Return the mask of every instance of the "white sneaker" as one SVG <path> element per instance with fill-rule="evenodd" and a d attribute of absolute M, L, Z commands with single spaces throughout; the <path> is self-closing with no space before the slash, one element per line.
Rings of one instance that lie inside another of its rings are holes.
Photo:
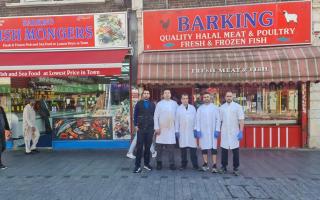
<path fill-rule="evenodd" d="M 204 172 L 209 170 L 209 168 L 207 164 L 203 164 L 202 169 L 201 167 L 202 172 L 203 170 Z"/>
<path fill-rule="evenodd" d="M 135 159 L 137 157 L 132 154 L 134 153 L 127 153 L 126 155 L 128 158 Z"/>
<path fill-rule="evenodd" d="M 157 151 L 154 151 L 152 154 L 152 158 L 156 158 L 157 156 Z"/>

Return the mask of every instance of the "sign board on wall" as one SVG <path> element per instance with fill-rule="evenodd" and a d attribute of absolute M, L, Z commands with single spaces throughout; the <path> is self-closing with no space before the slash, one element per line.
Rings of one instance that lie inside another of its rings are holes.
<path fill-rule="evenodd" d="M 76 48 L 107 48 L 128 47 L 127 26 L 127 15 L 124 13 L 108 13 L 96 14 L 74 15 L 48 16 L 12 17 L 14 18 L 0 18 L 0 50 L 40 49 L 53 49 Z"/>
<path fill-rule="evenodd" d="M 153 11 L 144 11 L 143 16 L 144 38 L 144 50 L 148 51 L 161 50 L 179 50 L 196 49 L 219 48 L 247 47 L 283 45 L 303 44 L 307 44 L 311 43 L 311 1 L 301 1 L 299 2 L 288 2 L 261 4 L 227 6 L 219 7 L 188 9 Z"/>

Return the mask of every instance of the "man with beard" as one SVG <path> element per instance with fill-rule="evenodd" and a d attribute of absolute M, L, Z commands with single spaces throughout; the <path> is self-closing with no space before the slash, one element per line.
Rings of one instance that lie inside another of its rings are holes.
<path fill-rule="evenodd" d="M 175 126 L 176 128 L 176 137 L 177 137 L 179 141 L 179 145 L 181 152 L 181 168 L 179 169 L 183 170 L 186 169 L 188 161 L 187 158 L 187 151 L 189 148 L 190 152 L 190 157 L 193 167 L 193 169 L 198 169 L 197 150 L 197 146 L 196 139 L 194 136 L 194 131 L 196 119 L 196 110 L 194 106 L 188 103 L 189 99 L 188 95 L 186 94 L 182 94 L 181 99 L 182 104 L 179 106 L 176 112 Z"/>
<path fill-rule="evenodd" d="M 217 173 L 216 157 L 217 153 L 217 140 L 216 136 L 218 135 L 218 131 L 220 131 L 220 121 L 219 108 L 212 103 L 211 102 L 210 95 L 207 91 L 203 95 L 203 99 L 204 103 L 198 108 L 197 113 L 197 124 L 196 122 L 197 130 L 197 136 L 199 139 L 199 145 L 202 151 L 203 160 L 204 162 L 202 167 L 202 171 L 206 171 L 209 170 L 208 161 L 208 154 L 211 150 L 212 160 L 212 173 Z"/>
<path fill-rule="evenodd" d="M 157 163 L 157 170 L 162 170 L 162 155 L 165 148 L 168 152 L 169 156 L 170 169 L 175 170 L 176 168 L 174 158 L 174 150 L 176 142 L 175 133 L 175 118 L 176 110 L 178 106 L 176 101 L 171 100 L 171 92 L 168 88 L 163 91 L 163 98 L 156 106 L 154 117 L 154 126 L 156 137 L 156 143 L 157 159 L 156 157 Z"/>
<path fill-rule="evenodd" d="M 36 100 L 32 99 L 27 100 L 29 101 L 27 105 L 25 107 L 23 111 L 23 128 L 25 144 L 25 154 L 29 155 L 33 153 L 37 153 L 39 152 L 36 148 L 40 135 L 39 131 L 35 124 L 36 124 L 36 114 L 34 110 L 35 101 Z M 30 148 L 31 142 L 32 140 L 32 145 Z"/>
<path fill-rule="evenodd" d="M 238 176 L 239 172 L 238 167 L 239 169 L 239 141 L 243 139 L 244 119 L 244 113 L 242 107 L 238 104 L 232 101 L 233 95 L 231 91 L 226 93 L 225 98 L 226 102 L 220 107 L 221 125 L 221 165 L 222 163 L 221 173 L 227 173 L 228 157 L 228 150 L 231 149 L 233 153 L 233 171 L 234 175 Z"/>
<path fill-rule="evenodd" d="M 151 146 L 154 133 L 154 123 L 153 119 L 155 110 L 155 106 L 154 103 L 150 102 L 149 97 L 150 99 L 150 93 L 148 90 L 144 90 L 142 94 L 143 95 L 143 99 L 138 102 L 135 106 L 134 113 L 134 123 L 137 134 L 137 149 L 136 156 L 134 173 L 139 173 L 142 171 L 141 168 L 141 160 L 143 149 L 144 147 L 144 169 L 145 169 L 151 172 L 152 168 L 150 165 L 150 148 Z"/>

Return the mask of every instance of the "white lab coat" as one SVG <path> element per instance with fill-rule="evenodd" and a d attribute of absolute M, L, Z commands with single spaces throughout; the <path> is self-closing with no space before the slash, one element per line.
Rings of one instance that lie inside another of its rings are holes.
<path fill-rule="evenodd" d="M 154 115 L 154 129 L 160 129 L 160 133 L 161 134 L 156 137 L 156 143 L 163 144 L 174 144 L 176 143 L 175 134 L 175 116 L 176 110 L 178 106 L 176 102 L 172 100 L 161 100 L 161 101 L 157 103 Z"/>
<path fill-rule="evenodd" d="M 201 136 L 199 140 L 199 145 L 202 150 L 211 149 L 217 149 L 217 140 L 214 136 L 214 131 L 220 131 L 220 121 L 219 108 L 212 103 L 208 104 L 209 105 L 204 104 L 199 107 L 197 111 L 197 114 L 196 129 L 201 132 Z"/>
<path fill-rule="evenodd" d="M 220 112 L 221 122 L 222 123 L 221 128 L 221 147 L 227 149 L 234 149 L 239 147 L 239 141 L 237 137 L 238 133 L 239 133 L 240 127 L 239 120 L 244 120 L 244 113 L 242 107 L 238 104 L 234 102 L 229 103 L 225 102 L 220 108 Z"/>
<path fill-rule="evenodd" d="M 182 103 L 177 109 L 175 122 L 176 132 L 180 132 L 179 143 L 179 147 L 182 148 L 189 147 L 196 148 L 196 140 L 194 136 L 193 132 L 195 128 L 196 114 L 196 110 L 194 106 L 189 104 L 187 111 L 186 108 Z"/>
<path fill-rule="evenodd" d="M 38 142 L 40 135 L 39 131 L 36 126 L 36 114 L 34 110 L 30 105 L 31 104 L 27 104 L 24 109 L 23 114 L 23 128 L 25 144 L 26 152 L 28 153 L 32 150 L 36 149 L 36 146 Z M 32 127 L 35 127 L 35 132 L 32 131 Z M 32 145 L 30 148 L 30 143 L 32 139 Z"/>

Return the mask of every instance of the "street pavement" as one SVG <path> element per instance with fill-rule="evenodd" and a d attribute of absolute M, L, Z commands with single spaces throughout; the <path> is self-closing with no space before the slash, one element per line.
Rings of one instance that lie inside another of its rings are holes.
<path fill-rule="evenodd" d="M 119 199 L 136 200 L 196 200 L 219 199 L 292 199 L 315 200 L 320 199 L 320 150 L 253 150 L 245 149 L 240 151 L 240 176 L 237 177 L 231 174 L 232 170 L 232 158 L 229 153 L 229 174 L 213 174 L 209 172 L 201 172 L 193 170 L 189 161 L 188 169 L 181 171 L 172 171 L 168 169 L 168 163 L 165 154 L 164 161 L 165 161 L 163 170 L 159 171 L 154 170 L 150 172 L 144 171 L 139 174 L 133 174 L 134 160 L 127 158 L 125 150 L 78 150 L 60 151 L 42 150 L 38 154 L 26 155 L 21 151 L 8 151 L 3 154 L 4 163 L 9 167 L 5 170 L 0 170 L 0 200 L 105 200 L 115 200 Z M 177 168 L 180 164 L 180 156 L 178 149 L 175 153 Z M 155 166 L 154 158 L 151 164 Z M 199 158 L 199 165 L 203 162 Z"/>

